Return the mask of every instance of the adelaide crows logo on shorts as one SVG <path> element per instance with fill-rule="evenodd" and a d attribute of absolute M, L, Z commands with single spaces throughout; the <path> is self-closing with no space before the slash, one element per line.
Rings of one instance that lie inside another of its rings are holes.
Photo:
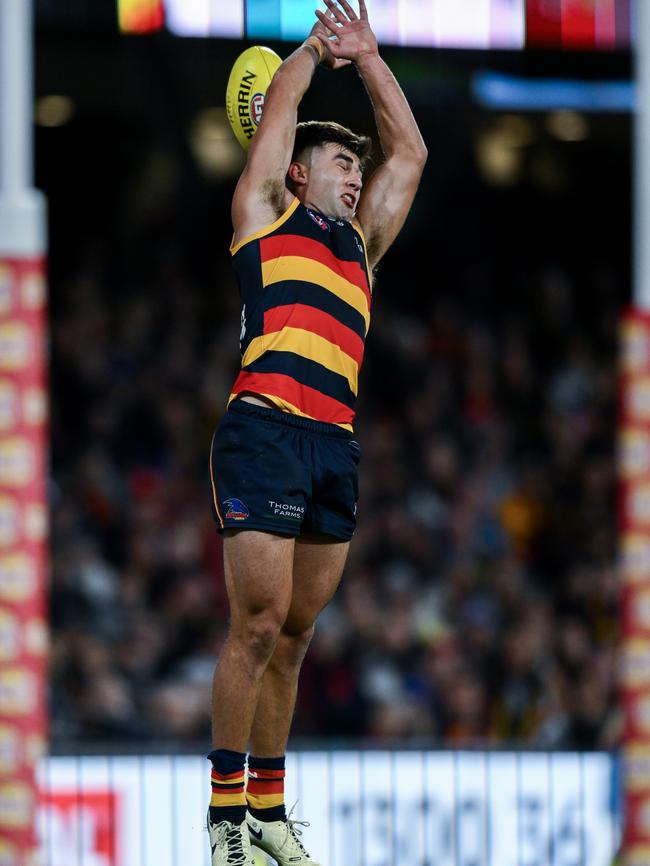
<path fill-rule="evenodd" d="M 227 519 L 244 520 L 250 516 L 250 512 L 241 500 L 235 498 L 231 498 L 224 501 L 224 505 L 229 507 L 224 517 Z"/>
<path fill-rule="evenodd" d="M 307 212 L 314 222 L 323 230 L 329 231 L 330 229 L 328 222 L 319 215 L 315 213 L 311 210 L 307 208 Z"/>

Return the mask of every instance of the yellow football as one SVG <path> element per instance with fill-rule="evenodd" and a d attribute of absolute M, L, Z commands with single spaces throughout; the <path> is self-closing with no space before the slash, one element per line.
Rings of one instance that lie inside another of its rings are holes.
<path fill-rule="evenodd" d="M 242 147 L 247 151 L 259 124 L 262 114 L 265 96 L 270 83 L 282 60 L 275 52 L 266 47 L 254 46 L 241 53 L 235 62 L 229 77 L 226 92 L 226 107 L 228 119 L 235 135 Z"/>

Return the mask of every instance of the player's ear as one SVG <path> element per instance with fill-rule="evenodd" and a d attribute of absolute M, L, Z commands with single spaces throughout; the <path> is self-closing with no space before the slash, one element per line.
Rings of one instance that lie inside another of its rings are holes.
<path fill-rule="evenodd" d="M 308 168 L 306 164 L 296 161 L 295 161 L 290 164 L 288 171 L 288 180 L 297 187 L 306 185 L 308 178 Z"/>

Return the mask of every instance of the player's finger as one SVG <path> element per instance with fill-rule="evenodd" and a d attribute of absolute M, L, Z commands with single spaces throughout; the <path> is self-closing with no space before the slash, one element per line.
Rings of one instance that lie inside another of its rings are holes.
<path fill-rule="evenodd" d="M 331 0 L 324 0 L 327 7 L 332 14 L 335 19 L 342 25 L 347 23 L 347 19 L 343 13 L 335 3 Z"/>
<path fill-rule="evenodd" d="M 339 4 L 344 10 L 350 20 L 353 21 L 358 19 L 358 17 L 354 10 L 350 4 L 347 0 L 338 0 Z"/>
<path fill-rule="evenodd" d="M 359 12 L 361 20 L 368 21 L 368 15 L 365 0 L 359 0 Z"/>
<path fill-rule="evenodd" d="M 338 31 L 338 27 L 332 18 L 328 17 L 324 13 L 317 9 L 315 12 L 316 15 L 321 22 L 329 31 L 335 35 L 337 35 Z"/>
<path fill-rule="evenodd" d="M 339 55 L 339 50 L 337 42 L 327 38 L 322 34 L 317 33 L 313 35 L 315 35 L 321 42 L 328 51 L 337 59 Z"/>

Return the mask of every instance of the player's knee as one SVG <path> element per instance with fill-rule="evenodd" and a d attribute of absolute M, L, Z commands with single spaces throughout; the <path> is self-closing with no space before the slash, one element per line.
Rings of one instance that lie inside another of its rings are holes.
<path fill-rule="evenodd" d="M 276 617 L 268 616 L 260 616 L 249 619 L 244 628 L 240 637 L 246 644 L 249 651 L 256 661 L 267 662 L 272 656 L 279 638 L 281 626 Z"/>
<path fill-rule="evenodd" d="M 313 625 L 304 630 L 298 631 L 287 631 L 283 629 L 277 647 L 281 647 L 283 656 L 286 662 L 290 666 L 299 666 L 304 658 L 314 633 L 314 627 Z"/>

